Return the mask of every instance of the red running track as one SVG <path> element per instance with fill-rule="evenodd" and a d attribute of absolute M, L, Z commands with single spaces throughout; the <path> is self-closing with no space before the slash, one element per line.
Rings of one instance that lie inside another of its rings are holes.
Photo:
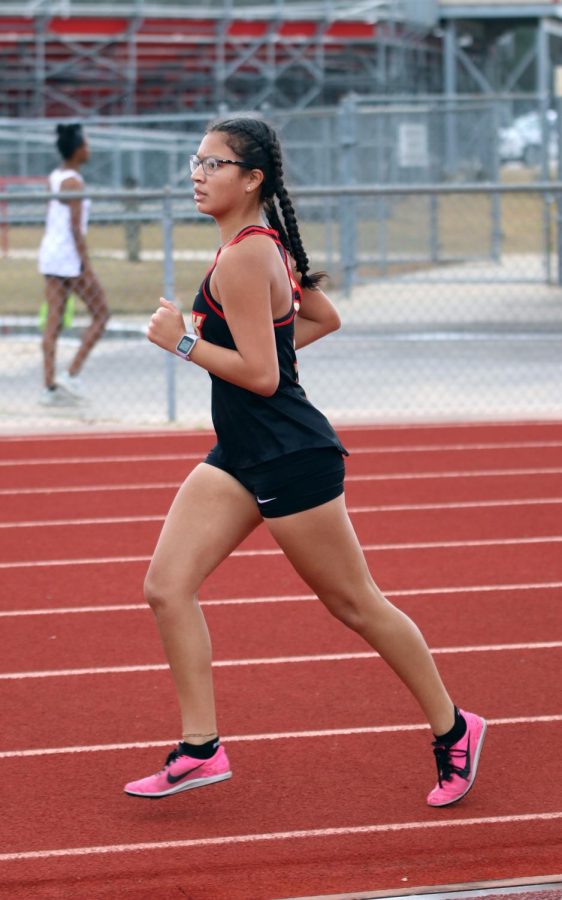
<path fill-rule="evenodd" d="M 562 658 L 562 422 L 348 429 L 341 431 L 349 450 L 347 494 L 352 519 L 378 583 L 422 628 L 454 698 L 489 718 L 489 736 L 477 785 L 460 806 L 435 812 L 423 801 L 435 778 L 427 728 L 413 700 L 379 658 L 360 639 L 328 616 L 260 528 L 209 580 L 201 594 L 213 639 L 221 730 L 235 771 L 231 782 L 151 803 L 124 796 L 122 783 L 158 767 L 179 731 L 171 681 L 150 615 L 142 601 L 142 579 L 163 518 L 179 483 L 211 444 L 211 435 L 159 433 L 0 439 L 0 570 L 2 575 L 0 701 L 3 710 L 0 896 L 8 898 L 190 898 L 194 900 L 259 900 L 555 874 L 561 870 L 562 762 L 556 748 L 562 735 L 562 709 L 557 688 Z"/>

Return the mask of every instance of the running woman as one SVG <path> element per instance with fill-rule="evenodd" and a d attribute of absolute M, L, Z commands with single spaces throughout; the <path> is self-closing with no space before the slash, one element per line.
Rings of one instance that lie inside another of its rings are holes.
<path fill-rule="evenodd" d="M 482 717 L 458 709 L 450 699 L 426 644 L 416 625 L 382 595 L 372 578 L 346 509 L 344 494 L 344 446 L 324 415 L 311 405 L 298 382 L 295 351 L 340 328 L 340 318 L 319 284 L 322 275 L 310 273 L 293 206 L 284 184 L 281 151 L 275 132 L 262 120 L 247 117 L 220 121 L 210 125 L 191 164 L 197 210 L 216 219 L 222 246 L 195 299 L 192 314 L 193 330 L 187 330 L 180 311 L 165 298 L 151 319 L 147 336 L 153 343 L 209 371 L 212 383 L 212 414 L 218 442 L 182 485 L 168 514 L 146 577 L 145 596 L 152 607 L 175 684 L 182 718 L 182 738 L 159 772 L 126 784 L 126 794 L 155 799 L 232 777 L 230 765 L 218 734 L 213 689 L 210 639 L 197 596 L 203 581 L 262 521 L 298 573 L 333 615 L 364 638 L 394 670 L 419 703 L 433 732 L 438 781 L 426 799 L 431 806 L 446 806 L 464 797 L 474 782 L 486 727 Z"/>
<path fill-rule="evenodd" d="M 45 232 L 39 249 L 39 272 L 44 274 L 47 317 L 42 344 L 43 355 L 44 389 L 40 403 L 50 406 L 73 404 L 84 399 L 79 374 L 87 357 L 103 333 L 109 318 L 109 309 L 104 291 L 91 267 L 86 240 L 90 203 L 90 199 L 49 200 Z M 62 163 L 49 175 L 49 189 L 52 193 L 83 192 L 85 185 L 79 168 L 89 160 L 89 146 L 80 124 L 58 124 L 56 144 Z M 80 345 L 67 371 L 56 377 L 56 344 L 62 328 L 66 303 L 72 292 L 81 298 L 91 315 L 91 322 L 82 335 Z"/>

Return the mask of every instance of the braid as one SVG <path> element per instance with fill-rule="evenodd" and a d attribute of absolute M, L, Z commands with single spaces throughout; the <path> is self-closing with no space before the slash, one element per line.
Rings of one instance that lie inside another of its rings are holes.
<path fill-rule="evenodd" d="M 288 236 L 279 216 L 273 196 L 274 192 L 274 186 L 271 182 L 272 180 L 265 171 L 264 174 L 265 178 L 262 192 L 267 220 L 273 229 L 277 231 L 283 245 L 288 252 L 292 252 L 292 247 Z M 266 158 L 272 156 L 271 149 L 271 138 L 267 134 L 264 141 L 258 133 L 256 125 L 268 127 L 259 120 L 241 118 L 243 119 L 236 120 L 237 132 L 246 135 L 259 149 Z"/>
<path fill-rule="evenodd" d="M 280 205 L 286 228 L 286 236 L 288 240 L 288 248 L 294 257 L 296 267 L 301 275 L 301 284 L 303 288 L 315 289 L 323 276 L 323 273 L 308 274 L 309 266 L 309 261 L 303 245 L 294 208 L 283 181 L 283 165 L 280 145 L 276 136 L 272 131 L 270 153 L 274 169 L 274 190 Z M 275 209 L 274 201 L 272 199 L 271 206 Z M 276 209 L 275 214 L 278 221 L 279 220 Z"/>
<path fill-rule="evenodd" d="M 309 274 L 309 261 L 303 245 L 294 209 L 283 180 L 283 166 L 281 148 L 275 131 L 262 120 L 249 117 L 241 117 L 215 122 L 209 126 L 208 131 L 217 131 L 226 133 L 230 139 L 229 145 L 251 166 L 262 170 L 264 177 L 261 194 L 268 223 L 278 232 L 281 242 L 285 248 L 294 258 L 296 267 L 301 276 L 301 284 L 303 288 L 316 289 L 325 273 Z M 283 225 L 274 198 L 277 197 L 285 225 Z"/>
<path fill-rule="evenodd" d="M 290 241 L 279 215 L 275 202 L 273 198 L 270 198 L 265 201 L 265 211 L 267 220 L 271 227 L 278 232 L 282 244 L 289 253 L 292 253 L 292 249 Z"/>

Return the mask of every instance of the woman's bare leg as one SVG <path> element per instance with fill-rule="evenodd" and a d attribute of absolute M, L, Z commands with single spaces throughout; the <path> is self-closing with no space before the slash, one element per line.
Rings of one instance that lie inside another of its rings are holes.
<path fill-rule="evenodd" d="M 55 384 L 56 364 L 56 350 L 57 342 L 62 326 L 66 300 L 70 292 L 69 281 L 50 276 L 45 276 L 45 293 L 48 309 L 46 322 L 42 340 L 44 381 L 46 387 L 50 387 Z"/>
<path fill-rule="evenodd" d="M 444 686 L 422 634 L 414 623 L 384 597 L 372 579 L 363 553 L 346 510 L 344 496 L 318 507 L 289 516 L 265 520 L 270 532 L 296 570 L 333 615 L 361 635 L 393 669 L 417 700 L 425 714 L 434 734 L 444 734 L 452 728 L 454 721 L 454 706 Z"/>
<path fill-rule="evenodd" d="M 69 374 L 75 377 L 79 373 L 87 357 L 104 332 L 110 313 L 104 289 L 93 272 L 88 271 L 75 280 L 73 284 L 73 290 L 86 305 L 92 318 L 90 325 L 86 328 L 81 337 L 81 343 L 69 367 Z"/>
<path fill-rule="evenodd" d="M 203 743 L 215 736 L 217 731 L 211 663 L 211 644 L 205 620 L 197 599 L 197 593 L 203 581 L 241 542 L 262 520 L 253 497 L 242 485 L 225 472 L 207 464 L 200 464 L 189 476 L 179 491 L 166 518 L 145 582 L 145 595 L 153 610 L 175 684 L 181 712 L 183 737 L 191 743 Z"/>

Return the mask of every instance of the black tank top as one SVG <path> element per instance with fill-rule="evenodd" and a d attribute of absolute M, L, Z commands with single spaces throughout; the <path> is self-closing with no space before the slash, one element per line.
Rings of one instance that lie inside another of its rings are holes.
<path fill-rule="evenodd" d="M 252 235 L 267 235 L 276 243 L 285 265 L 293 293 L 290 311 L 286 315 L 273 321 L 280 376 L 278 388 L 272 396 L 266 397 L 233 384 L 210 373 L 212 384 L 212 418 L 218 441 L 217 449 L 224 463 L 234 468 L 250 467 L 298 450 L 334 446 L 347 456 L 348 454 L 328 420 L 308 400 L 298 380 L 297 361 L 294 346 L 294 321 L 301 298 L 300 290 L 292 275 L 287 254 L 276 231 L 263 227 L 249 225 L 225 246 L 235 244 Z M 219 250 L 194 300 L 192 318 L 194 330 L 203 340 L 230 349 L 237 349 L 221 306 L 211 295 L 210 280 L 221 250 Z"/>

